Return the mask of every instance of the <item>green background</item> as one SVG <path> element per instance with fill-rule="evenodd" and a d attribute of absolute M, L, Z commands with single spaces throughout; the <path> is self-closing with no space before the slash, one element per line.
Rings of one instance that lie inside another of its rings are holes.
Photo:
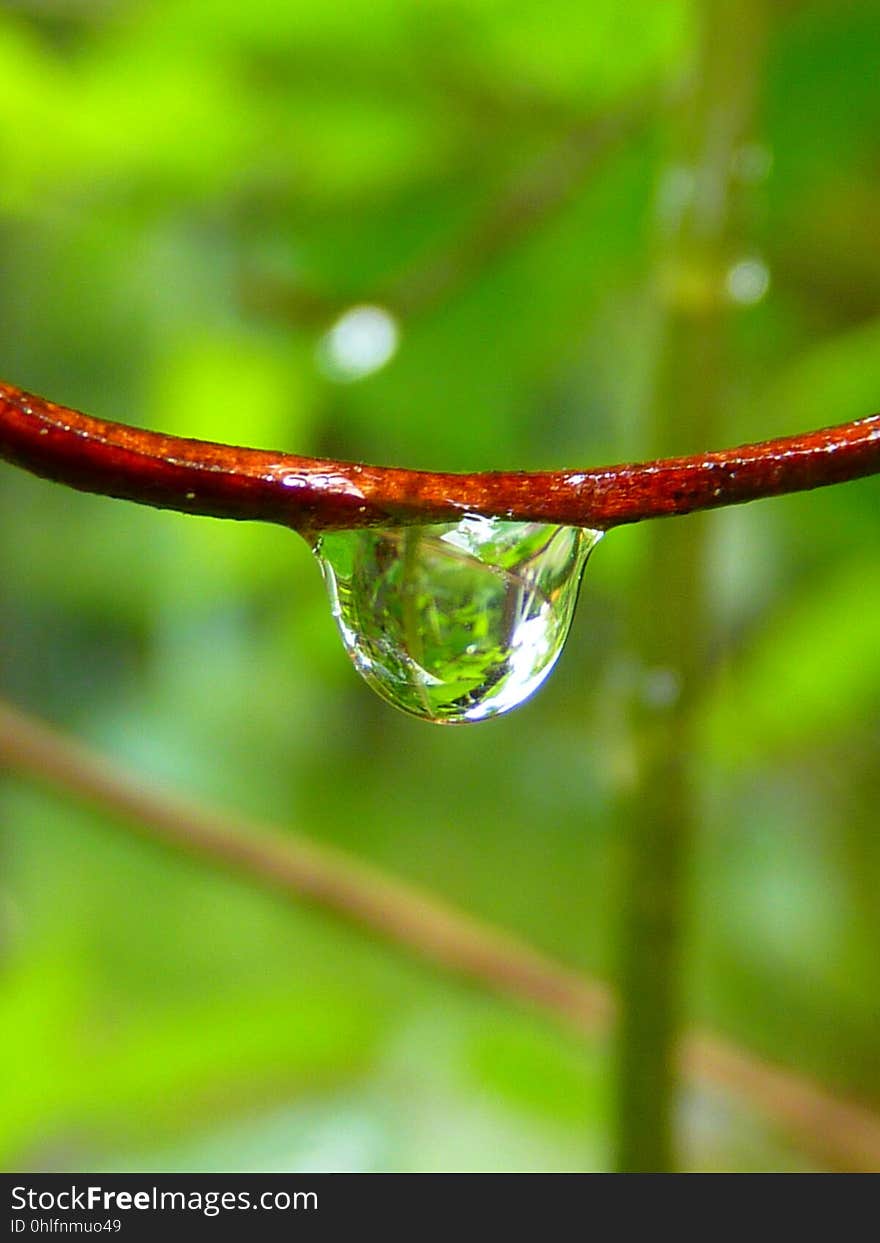
<path fill-rule="evenodd" d="M 4 379 L 92 413 L 188 436 L 432 469 L 577 467 L 650 455 L 658 353 L 664 204 L 682 183 L 669 136 L 702 14 L 686 0 L 346 0 L 19 1 L 0 10 L 0 367 Z M 592 556 L 571 638 L 555 675 L 534 701 L 499 722 L 439 730 L 393 712 L 357 679 L 339 645 L 316 566 L 304 542 L 280 528 L 190 518 L 72 492 L 4 466 L 0 470 L 0 679 L 8 698 L 87 740 L 159 787 L 303 831 L 422 885 L 589 973 L 614 980 L 628 896 L 619 829 L 635 745 L 625 702 L 640 669 L 632 619 L 670 607 L 646 569 L 647 529 L 613 531 Z M 441 975 L 334 921 L 153 850 L 65 797 L 6 776 L 0 785 L 3 872 L 0 881 L 0 1161 L 6 1169 L 585 1170 L 612 1164 L 613 1044 L 578 1040 L 543 1019 Z M 880 658 L 877 482 L 870 481 L 712 514 L 702 583 L 709 602 L 691 794 L 701 828 L 693 845 L 682 987 L 687 1018 L 859 1101 L 880 1106 L 878 841 Z M 754 120 L 732 176 L 740 207 L 721 270 L 745 261 L 770 288 L 728 308 L 716 447 L 855 418 L 880 406 L 880 253 L 878 233 L 880 6 L 867 2 L 766 3 Z M 700 1169 L 811 1169 L 816 1158 L 730 1094 L 687 1088 L 679 1115 L 683 1165 Z M 328 329 L 350 306 L 383 306 L 399 322 L 399 351 L 375 374 L 344 384 L 323 365 Z M 709 447 L 696 427 L 677 429 L 675 394 L 665 398 L 664 442 L 685 452 Z"/>

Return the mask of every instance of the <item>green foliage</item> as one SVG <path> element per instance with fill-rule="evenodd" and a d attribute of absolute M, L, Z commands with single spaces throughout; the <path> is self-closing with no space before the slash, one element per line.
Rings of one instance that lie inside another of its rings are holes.
<path fill-rule="evenodd" d="M 439 468 L 582 465 L 643 454 L 643 410 L 655 363 L 653 260 L 666 125 L 663 98 L 689 66 L 698 14 L 691 3 L 456 0 L 143 1 L 59 6 L 21 0 L 0 12 L 0 354 L 3 377 L 92 412 L 192 436 Z M 615 959 L 617 831 L 611 807 L 631 769 L 619 697 L 639 677 L 626 646 L 627 616 L 665 603 L 645 596 L 638 571 L 643 531 L 613 532 L 592 557 L 568 650 L 540 698 L 507 719 L 461 731 L 433 730 L 395 714 L 362 687 L 340 649 L 311 554 L 286 532 L 180 517 L 72 493 L 5 468 L 0 473 L 0 678 L 5 692 L 102 747 L 156 782 L 311 833 L 425 885 L 576 964 L 607 976 Z M 112 822 L 7 779 L 0 787 L 2 830 L 0 1029 L 0 1158 L 8 1168 L 587 1168 L 608 1162 L 607 1057 L 403 960 L 308 909 L 293 909 L 128 840 Z M 686 982 L 693 1015 L 777 1059 L 877 1103 L 876 824 L 880 667 L 876 481 L 713 516 L 713 677 L 705 689 L 700 801 L 706 816 L 694 878 L 698 906 Z M 774 6 L 756 147 L 742 161 L 750 186 L 741 250 L 767 262 L 772 284 L 762 304 L 737 309 L 732 325 L 725 443 L 867 414 L 878 407 L 876 77 L 880 6 L 850 3 Z M 699 1096 L 688 1118 L 692 1164 L 727 1168 L 805 1164 L 762 1128 Z M 399 317 L 400 349 L 385 368 L 342 385 L 320 366 L 320 344 L 339 313 L 368 301 Z M 580 139 L 594 126 L 606 136 L 585 159 Z"/>

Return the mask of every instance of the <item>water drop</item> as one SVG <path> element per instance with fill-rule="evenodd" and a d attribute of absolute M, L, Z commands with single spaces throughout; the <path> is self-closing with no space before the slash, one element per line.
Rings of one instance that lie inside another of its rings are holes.
<path fill-rule="evenodd" d="M 571 623 L 584 566 L 602 531 L 467 516 L 455 524 L 325 532 L 315 543 L 339 631 L 356 669 L 381 696 L 406 712 L 439 724 L 485 720 L 518 706 L 543 683 L 560 655 Z"/>
<path fill-rule="evenodd" d="M 725 277 L 725 288 L 730 299 L 742 305 L 753 305 L 761 301 L 768 291 L 770 283 L 770 273 L 765 263 L 760 258 L 743 258 L 729 268 Z"/>
<path fill-rule="evenodd" d="M 387 310 L 378 306 L 363 305 L 350 308 L 335 323 L 324 336 L 318 346 L 318 362 L 329 378 L 344 383 L 353 382 L 367 377 L 387 364 L 398 349 L 400 333 L 397 321 Z"/>

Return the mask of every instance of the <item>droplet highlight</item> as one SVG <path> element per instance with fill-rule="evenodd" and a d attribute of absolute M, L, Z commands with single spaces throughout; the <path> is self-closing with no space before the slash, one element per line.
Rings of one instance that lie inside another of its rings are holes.
<path fill-rule="evenodd" d="M 378 306 L 364 305 L 350 308 L 337 320 L 320 341 L 317 353 L 318 363 L 329 378 L 341 383 L 351 383 L 369 376 L 386 365 L 398 350 L 400 334 L 398 323 L 388 310 Z"/>
<path fill-rule="evenodd" d="M 435 723 L 464 723 L 489 719 L 522 704 L 545 681 L 559 657 L 568 634 L 586 560 L 603 533 L 595 530 L 467 516 L 456 524 L 324 532 L 313 545 L 322 568 L 334 617 L 346 649 L 360 675 L 388 702 L 410 714 Z"/>

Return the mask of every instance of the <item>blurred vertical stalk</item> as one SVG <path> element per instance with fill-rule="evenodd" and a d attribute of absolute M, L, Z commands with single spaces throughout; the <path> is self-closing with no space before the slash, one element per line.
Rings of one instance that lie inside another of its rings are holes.
<path fill-rule="evenodd" d="M 667 1171 L 675 1167 L 674 1121 L 677 1081 L 677 1044 L 683 1009 L 682 960 L 688 901 L 688 870 L 698 815 L 692 711 L 705 668 L 709 637 L 703 585 L 707 527 L 704 516 L 648 525 L 644 576 L 633 636 L 637 670 L 633 700 L 633 773 L 623 804 L 623 920 L 619 985 L 621 1001 L 616 1088 L 616 1163 L 621 1171 Z M 657 198 L 660 233 L 657 281 L 662 312 L 657 369 L 646 425 L 646 450 L 658 456 L 701 449 L 719 441 L 728 375 L 724 357 L 730 301 L 729 274 L 738 258 L 737 169 L 749 136 L 762 39 L 761 0 L 702 0 L 695 63 L 672 108 L 670 157 Z"/>

